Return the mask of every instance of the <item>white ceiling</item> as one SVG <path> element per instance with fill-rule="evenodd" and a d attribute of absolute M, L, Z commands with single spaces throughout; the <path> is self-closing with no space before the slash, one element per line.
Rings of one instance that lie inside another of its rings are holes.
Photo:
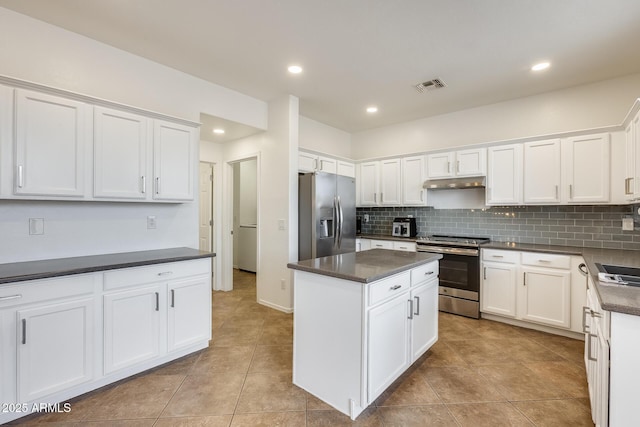
<path fill-rule="evenodd" d="M 287 94 L 299 96 L 302 115 L 341 129 L 352 132 L 640 72 L 640 0 L 162 0 L 0 0 L 0 5 L 81 34 L 265 101 Z M 435 77 L 441 78 L 448 86 L 435 92 L 418 93 L 412 85 Z M 545 72 L 534 75 L 528 68 L 540 60 L 550 60 L 553 66 Z M 296 76 L 289 75 L 285 68 L 292 63 L 303 65 L 304 73 Z M 376 103 L 380 111 L 374 115 L 365 114 L 365 106 Z"/>

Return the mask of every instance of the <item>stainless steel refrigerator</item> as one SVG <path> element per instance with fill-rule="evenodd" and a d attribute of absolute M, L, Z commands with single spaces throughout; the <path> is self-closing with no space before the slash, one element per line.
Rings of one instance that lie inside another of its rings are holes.
<path fill-rule="evenodd" d="M 356 220 L 355 191 L 355 179 L 348 177 L 322 172 L 299 174 L 299 231 L 298 238 L 299 242 L 298 259 L 302 260 L 344 253 L 355 252 Z"/>

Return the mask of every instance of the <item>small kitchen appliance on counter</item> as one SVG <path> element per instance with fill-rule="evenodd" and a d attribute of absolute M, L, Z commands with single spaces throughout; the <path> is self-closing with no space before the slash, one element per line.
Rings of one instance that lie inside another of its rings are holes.
<path fill-rule="evenodd" d="M 398 217 L 394 218 L 392 226 L 392 236 L 397 237 L 415 237 L 417 234 L 417 230 L 416 219 L 412 217 Z"/>

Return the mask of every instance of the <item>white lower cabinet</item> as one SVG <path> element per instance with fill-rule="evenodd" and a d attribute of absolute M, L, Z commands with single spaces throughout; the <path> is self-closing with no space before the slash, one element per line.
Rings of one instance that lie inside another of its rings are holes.
<path fill-rule="evenodd" d="M 161 285 L 156 285 L 148 287 L 138 288 L 108 294 L 104 296 L 104 347 L 105 351 L 104 370 L 106 374 L 152 359 L 160 355 L 160 340 L 161 324 L 160 301 Z"/>
<path fill-rule="evenodd" d="M 20 403 L 23 412 L 0 412 L 0 425 L 28 414 L 36 403 L 53 403 L 60 402 L 206 347 L 211 337 L 211 263 L 209 258 L 177 262 L 36 280 L 0 286 L 0 402 Z"/>
<path fill-rule="evenodd" d="M 93 298 L 84 298 L 76 300 L 66 301 L 17 310 L 17 319 L 20 332 L 18 339 L 18 391 L 17 395 L 20 402 L 24 402 L 42 398 L 56 392 L 90 381 L 93 377 L 94 343 Z"/>
<path fill-rule="evenodd" d="M 297 270 L 294 271 L 294 344 L 293 383 L 354 419 L 438 340 L 438 262 L 436 261 L 369 283 L 354 282 Z"/>
<path fill-rule="evenodd" d="M 581 276 L 572 281 L 572 265 L 579 264 L 568 255 L 513 251 L 509 250 L 482 249 L 481 292 L 481 313 L 500 316 L 495 319 L 508 318 L 523 322 L 577 332 L 581 332 L 581 326 L 576 319 L 580 319 L 580 310 L 583 299 L 580 295 L 572 295 L 572 289 L 577 292 L 580 288 Z M 572 304 L 572 298 L 576 299 L 576 304 Z M 581 290 L 585 288 L 583 283 Z"/>

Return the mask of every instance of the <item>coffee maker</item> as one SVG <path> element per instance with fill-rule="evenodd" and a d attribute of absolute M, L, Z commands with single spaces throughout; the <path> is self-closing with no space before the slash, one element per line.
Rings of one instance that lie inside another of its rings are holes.
<path fill-rule="evenodd" d="M 417 235 L 417 231 L 416 218 L 412 217 L 398 217 L 394 218 L 392 226 L 392 236 L 397 237 L 414 237 Z"/>

